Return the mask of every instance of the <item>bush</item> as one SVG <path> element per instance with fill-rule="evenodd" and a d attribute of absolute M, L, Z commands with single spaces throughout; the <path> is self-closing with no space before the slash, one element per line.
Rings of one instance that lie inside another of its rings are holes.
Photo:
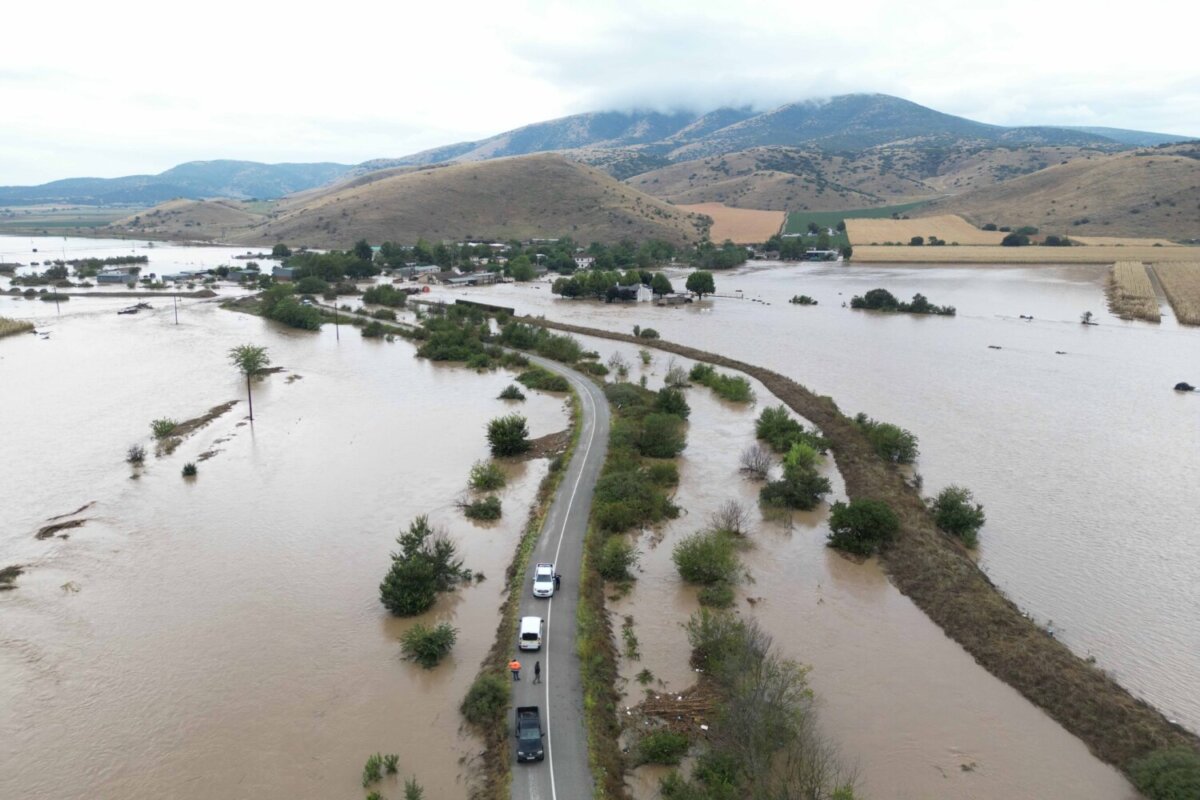
<path fill-rule="evenodd" d="M 680 511 L 671 503 L 664 490 L 651 481 L 645 469 L 634 463 L 607 469 L 597 482 L 595 491 L 593 513 L 597 525 L 601 530 L 612 533 L 623 532 L 637 525 L 649 524 L 676 517 Z"/>
<path fill-rule="evenodd" d="M 644 339 L 656 339 L 660 338 L 660 334 L 655 329 L 649 328 L 644 328 L 634 335 Z"/>
<path fill-rule="evenodd" d="M 383 759 L 381 754 L 376 753 L 369 756 L 363 770 L 362 781 L 362 786 L 365 788 L 374 783 L 382 780 Z"/>
<path fill-rule="evenodd" d="M 756 423 L 756 438 L 766 441 L 772 450 L 779 453 L 787 453 L 796 442 L 804 442 L 818 451 L 826 450 L 827 442 L 815 433 L 807 432 L 802 424 L 793 418 L 786 407 L 782 405 L 764 409 Z"/>
<path fill-rule="evenodd" d="M 186 462 L 181 471 L 182 477 L 192 477 L 196 476 L 198 471 L 195 463 L 191 462 Z"/>
<path fill-rule="evenodd" d="M 978 531 L 986 521 L 982 505 L 975 503 L 971 491 L 963 487 L 951 485 L 943 489 L 934 500 L 931 507 L 937 526 L 943 531 L 959 539 L 969 547 L 976 547 L 978 540 Z"/>
<path fill-rule="evenodd" d="M 517 386 L 510 384 L 498 395 L 498 399 L 523 401 L 527 398 L 524 393 Z"/>
<path fill-rule="evenodd" d="M 329 291 L 330 287 L 329 283 L 315 276 L 308 276 L 299 280 L 295 285 L 295 291 L 300 294 L 307 294 L 312 295 L 323 294 Z"/>
<path fill-rule="evenodd" d="M 447 623 L 441 623 L 435 626 L 428 626 L 418 622 L 401 636 L 401 648 L 405 658 L 414 662 L 427 669 L 432 669 L 451 651 L 456 641 L 457 630 Z"/>
<path fill-rule="evenodd" d="M 655 406 L 661 413 L 672 414 L 682 419 L 686 420 L 690 414 L 690 407 L 683 392 L 679 389 L 666 386 L 657 393 L 655 400 Z"/>
<path fill-rule="evenodd" d="M 386 283 L 373 286 L 364 291 L 362 298 L 364 303 L 387 306 L 392 308 L 403 307 L 407 301 L 407 294 L 391 284 Z"/>
<path fill-rule="evenodd" d="M 401 551 L 392 553 L 392 564 L 380 587 L 380 600 L 394 615 L 411 616 L 422 613 L 432 607 L 439 592 L 451 591 L 458 583 L 471 579 L 471 572 L 463 567 L 461 559 L 457 558 L 457 548 L 444 531 L 435 532 L 429 524 L 427 516 L 419 516 L 410 525 L 409 530 L 397 538 Z"/>
<path fill-rule="evenodd" d="M 389 308 L 376 309 L 370 316 L 375 320 L 396 322 L 397 318 L 396 312 Z"/>
<path fill-rule="evenodd" d="M 406 778 L 404 786 L 405 800 L 424 800 L 424 790 L 415 777 Z M 847 800 L 853 800 L 852 797 Z"/>
<path fill-rule="evenodd" d="M 528 436 L 526 417 L 516 414 L 512 414 L 492 419 L 488 425 L 487 437 L 494 457 L 507 457 L 521 454 L 529 450 L 531 446 Z"/>
<path fill-rule="evenodd" d="M 384 757 L 384 764 L 387 774 L 396 774 L 398 770 L 398 762 L 399 758 L 398 754 L 386 754 Z"/>
<path fill-rule="evenodd" d="M 754 400 L 754 394 L 749 383 L 744 377 L 720 374 L 710 365 L 698 362 L 692 369 L 689 375 L 690 380 L 710 388 L 720 397 L 726 400 L 736 402 L 748 402 Z"/>
<path fill-rule="evenodd" d="M 463 508 L 465 516 L 470 519 L 484 521 L 492 521 L 501 518 L 501 500 L 493 494 L 485 498 L 467 503 Z"/>
<path fill-rule="evenodd" d="M 666 729 L 646 733 L 637 743 L 635 763 L 639 765 L 647 763 L 669 765 L 678 765 L 689 749 L 689 741 L 686 735 Z"/>
<path fill-rule="evenodd" d="M 1183 746 L 1158 750 L 1132 762 L 1129 767 L 1129 774 L 1136 788 L 1150 800 L 1193 800 L 1200 797 L 1200 754 Z"/>
<path fill-rule="evenodd" d="M 770 451 L 757 443 L 748 447 L 742 454 L 740 459 L 741 471 L 748 473 L 752 478 L 763 480 L 768 476 L 772 463 Z"/>
<path fill-rule="evenodd" d="M 569 382 L 562 376 L 551 372 L 541 367 L 534 366 L 517 376 L 517 381 L 531 389 L 555 392 L 567 392 L 570 388 Z"/>
<path fill-rule="evenodd" d="M 1029 236 L 1021 233 L 1014 232 L 1006 235 L 1001 241 L 1001 245 L 1009 247 L 1026 246 L 1030 244 Z"/>
<path fill-rule="evenodd" d="M 810 468 L 786 472 L 782 479 L 767 483 L 760 491 L 760 502 L 765 506 L 800 510 L 812 510 L 821 502 L 823 495 L 831 491 L 830 481 Z"/>
<path fill-rule="evenodd" d="M 734 591 L 732 583 L 721 581 L 703 587 L 698 594 L 698 600 L 701 605 L 710 608 L 725 609 L 733 605 L 734 599 Z"/>
<path fill-rule="evenodd" d="M 676 388 L 687 388 L 690 384 L 688 378 L 688 372 L 672 358 L 669 362 L 664 382 L 667 387 Z"/>
<path fill-rule="evenodd" d="M 141 445 L 136 444 L 129 447 L 127 451 L 126 461 L 131 464 L 138 465 L 143 464 L 145 457 L 145 448 Z"/>
<path fill-rule="evenodd" d="M 854 420 L 857 426 L 863 431 L 876 453 L 889 462 L 906 464 L 914 462 L 919 453 L 917 439 L 914 434 L 893 424 L 876 421 L 863 413 L 858 413 Z"/>
<path fill-rule="evenodd" d="M 731 583 L 735 578 L 740 566 L 733 537 L 722 531 L 700 531 L 684 538 L 673 549 L 672 557 L 681 577 L 689 583 L 708 585 L 724 582 Z"/>
<path fill-rule="evenodd" d="M 595 568 L 605 580 L 614 581 L 627 581 L 633 578 L 631 568 L 637 563 L 638 553 L 633 546 L 618 535 L 608 537 L 602 548 Z"/>
<path fill-rule="evenodd" d="M 170 436 L 178 426 L 178 421 L 168 418 L 160 418 L 152 421 L 151 424 L 152 433 L 155 439 L 161 440 Z"/>
<path fill-rule="evenodd" d="M 576 364 L 576 368 L 582 372 L 596 376 L 602 377 L 609 374 L 609 369 L 605 365 L 589 361 L 581 361 Z"/>
<path fill-rule="evenodd" d="M 484 726 L 501 722 L 508 709 L 510 690 L 510 681 L 503 676 L 495 673 L 483 673 L 476 678 L 460 706 L 460 711 L 469 722 L 475 725 Z"/>
<path fill-rule="evenodd" d="M 383 338 L 388 332 L 388 328 L 377 320 L 373 320 L 361 328 L 360 331 L 363 338 Z"/>
<path fill-rule="evenodd" d="M 640 431 L 636 438 L 636 445 L 639 452 L 644 456 L 655 458 L 674 458 L 686 447 L 686 437 L 683 421 L 677 415 L 662 413 L 650 413 L 643 418 Z"/>
<path fill-rule="evenodd" d="M 679 482 L 679 474 L 677 465 L 672 461 L 665 460 L 652 462 L 645 468 L 648 481 L 655 486 L 667 488 L 677 486 Z"/>
<path fill-rule="evenodd" d="M 500 466 L 494 462 L 486 461 L 477 461 L 471 469 L 468 481 L 470 488 L 479 491 L 492 491 L 500 489 L 506 485 L 506 476 Z"/>
<path fill-rule="evenodd" d="M 829 546 L 859 555 L 870 555 L 894 538 L 899 529 L 899 519 L 886 503 L 870 499 L 853 500 L 849 505 L 837 501 L 832 506 L 829 523 L 830 531 L 828 538 Z"/>

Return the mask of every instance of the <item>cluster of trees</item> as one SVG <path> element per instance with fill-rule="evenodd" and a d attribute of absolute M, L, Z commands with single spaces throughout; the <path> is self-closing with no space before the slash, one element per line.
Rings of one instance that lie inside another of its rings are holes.
<path fill-rule="evenodd" d="M 660 272 L 654 273 L 644 270 L 629 270 L 622 272 L 594 268 L 576 272 L 570 276 L 557 278 L 552 285 L 552 292 L 567 298 L 584 298 L 603 299 L 607 302 L 612 302 L 622 296 L 622 288 L 632 288 L 641 284 L 649 287 L 654 294 L 660 297 L 675 291 L 666 274 Z M 700 293 L 711 293 L 715 291 L 711 273 L 699 271 L 689 276 L 688 281 L 689 291 Z"/>
<path fill-rule="evenodd" d="M 380 270 L 373 261 L 373 251 L 365 241 L 360 241 L 351 251 L 331 251 L 326 253 L 304 252 L 296 253 L 284 259 L 284 265 L 297 270 L 296 276 L 297 280 L 312 276 L 329 283 L 335 283 L 347 279 L 369 278 L 379 274 Z"/>
<path fill-rule="evenodd" d="M 774 652 L 772 640 L 756 623 L 731 612 L 702 609 L 691 617 L 686 626 L 692 651 L 690 663 L 710 680 L 719 700 L 713 716 L 721 721 L 697 745 L 698 751 L 689 778 L 675 771 L 662 780 L 660 793 L 664 800 L 727 800 L 731 798 L 825 798 L 829 800 L 854 800 L 855 773 L 840 762 L 835 746 L 820 735 L 806 668 Z"/>
<path fill-rule="evenodd" d="M 429 610 L 434 604 L 439 593 L 452 591 L 456 586 L 471 579 L 473 574 L 463 566 L 463 561 L 457 556 L 457 547 L 444 530 L 434 530 L 426 516 L 422 515 L 413 520 L 408 530 L 397 538 L 400 549 L 392 554 L 392 564 L 380 587 L 380 600 L 391 613 L 400 616 L 413 616 Z"/>
<path fill-rule="evenodd" d="M 780 479 L 766 483 L 760 491 L 760 501 L 767 506 L 811 511 L 831 489 L 831 483 L 818 472 L 819 459 L 827 451 L 827 442 L 814 431 L 807 431 L 803 425 L 792 417 L 784 405 L 764 409 L 756 423 L 756 437 L 782 457 L 782 474 Z M 742 458 L 744 469 L 754 475 L 765 478 L 770 468 L 764 463 L 761 452 L 748 452 Z"/>
<path fill-rule="evenodd" d="M 726 239 L 719 248 L 708 240 L 696 247 L 689 259 L 691 264 L 700 269 L 707 270 L 728 269 L 742 265 L 747 261 L 749 251 L 743 246 L 737 245 Z"/>
<path fill-rule="evenodd" d="M 814 223 L 809 223 L 810 236 L 792 236 L 784 237 L 779 234 L 774 235 L 764 243 L 764 250 L 779 252 L 779 259 L 786 261 L 797 260 L 804 260 L 809 249 L 823 250 L 838 249 L 842 256 L 848 260 L 851 256 L 853 251 L 849 244 L 845 243 L 839 248 L 834 240 L 830 236 L 827 230 L 821 228 Z M 845 225 L 844 221 L 839 221 L 838 226 L 838 231 L 844 231 Z M 839 237 L 839 241 L 844 241 L 844 237 Z"/>
<path fill-rule="evenodd" d="M 373 304 L 386 306 L 390 308 L 397 308 L 405 305 L 407 298 L 407 294 L 388 283 L 375 285 L 369 288 L 363 293 L 363 302 L 367 304 Z"/>
<path fill-rule="evenodd" d="M 385 267 L 393 268 L 411 264 L 435 264 L 446 268 L 457 267 L 465 271 L 477 269 L 504 270 L 518 281 L 532 279 L 534 265 L 540 263 L 553 271 L 568 275 L 577 269 L 575 257 L 581 246 L 572 239 L 566 237 L 553 241 L 534 242 L 527 244 L 514 240 L 503 243 L 503 247 L 493 247 L 491 243 L 464 244 L 431 243 L 421 238 L 413 246 L 386 241 L 380 246 L 376 260 Z M 627 239 L 612 245 L 593 243 L 584 251 L 594 259 L 593 266 L 602 270 L 650 268 L 674 260 L 677 248 L 667 242 L 652 240 L 640 243 Z M 507 266 L 501 265 L 501 258 L 507 259 Z"/>
<path fill-rule="evenodd" d="M 263 316 L 293 327 L 308 330 L 318 330 L 324 320 L 318 308 L 303 304 L 296 299 L 295 288 L 287 284 L 275 284 L 264 290 L 260 296 L 260 310 Z"/>
<path fill-rule="evenodd" d="M 685 419 L 690 410 L 680 391 L 668 387 L 657 393 L 629 383 L 613 383 L 604 388 L 615 413 L 610 435 L 610 448 L 603 472 L 596 486 L 592 516 L 598 528 L 609 534 L 617 534 L 636 526 L 650 524 L 675 517 L 680 510 L 669 500 L 668 490 L 678 483 L 678 471 L 673 462 L 658 459 L 672 459 L 686 447 Z"/>
<path fill-rule="evenodd" d="M 900 301 L 886 289 L 878 288 L 870 290 L 861 296 L 855 295 L 850 302 L 850 307 L 854 309 L 860 309 L 919 314 L 953 316 L 957 314 L 954 306 L 940 306 L 930 303 L 926 297 L 919 293 L 914 294 L 912 301 L 907 303 Z"/>

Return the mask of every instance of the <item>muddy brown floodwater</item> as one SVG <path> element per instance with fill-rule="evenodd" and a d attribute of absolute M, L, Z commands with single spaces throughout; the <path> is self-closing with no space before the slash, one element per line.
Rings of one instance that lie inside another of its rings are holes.
<path fill-rule="evenodd" d="M 655 328 L 667 339 L 779 371 L 820 394 L 828 394 L 849 414 L 862 411 L 912 430 L 920 439 L 919 469 L 928 495 L 953 482 L 971 488 L 988 512 L 980 549 L 981 566 L 1005 593 L 1081 656 L 1090 656 L 1122 684 L 1192 730 L 1200 730 L 1200 580 L 1200 538 L 1191 534 L 1200 505 L 1200 397 L 1171 391 L 1180 380 L 1200 385 L 1200 329 L 1179 326 L 1165 304 L 1163 324 L 1118 320 L 1105 309 L 1106 266 L 755 265 L 715 276 L 718 292 L 747 299 L 719 298 L 683 308 L 625 307 L 556 299 L 546 284 L 443 291 L 445 298 L 468 296 L 573 323 L 629 332 L 635 323 Z M 905 299 L 920 291 L 934 303 L 957 306 L 957 318 L 886 315 L 843 309 L 842 303 L 877 286 Z M 786 301 L 798 293 L 817 298 L 819 306 L 793 306 Z M 1078 322 L 1083 311 L 1093 311 L 1098 325 L 1085 327 Z"/>
<path fill-rule="evenodd" d="M 890 584 L 874 560 L 859 565 L 826 548 L 828 506 L 792 515 L 790 521 L 765 521 L 756 503 L 759 484 L 739 474 L 740 453 L 755 441 L 754 422 L 761 409 L 781 403 L 751 378 L 757 398 L 754 405 L 725 402 L 701 385 L 686 390 L 690 408 L 687 448 L 679 459 L 681 482 L 674 499 L 685 511 L 678 519 L 634 538 L 643 556 L 632 592 L 609 604 L 614 631 L 620 632 L 625 615 L 632 615 L 641 658 L 619 660 L 627 706 L 636 704 L 645 694 L 637 674 L 647 668 L 656 678 L 648 688 L 682 690 L 696 681 L 688 661 L 689 646 L 682 624 L 698 607 L 695 590 L 680 580 L 670 554 L 679 539 L 707 525 L 709 516 L 728 500 L 737 500 L 751 513 L 753 545 L 740 556 L 751 577 L 738 587 L 735 610 L 758 619 L 784 654 L 812 667 L 810 682 L 818 699 L 822 731 L 839 746 L 847 762 L 858 765 L 865 796 L 874 798 L 967 797 L 994 800 L 1061 798 L 1123 800 L 1137 795 L 1119 773 L 1091 756 L 1084 745 L 1020 695 L 982 669 Z M 649 388 L 660 388 L 670 359 L 689 369 L 693 362 L 656 351 L 651 366 L 643 367 L 634 346 L 583 336 L 585 345 L 602 353 L 602 362 L 617 351 L 632 365 L 630 380 L 646 375 Z M 655 798 L 663 768 L 643 767 L 633 771 L 631 783 L 639 800 Z M 835 487 L 828 500 L 845 499 L 843 484 L 830 458 L 822 470 Z"/>
<path fill-rule="evenodd" d="M 494 636 L 506 567 L 547 463 L 543 459 L 510 466 L 501 522 L 488 528 L 471 525 L 454 506 L 474 460 L 486 458 L 485 422 L 511 408 L 495 396 L 513 377 L 504 371 L 484 375 L 417 360 L 410 344 L 365 340 L 353 329 L 306 334 L 208 304 L 189 304 L 177 327 L 168 308 L 119 317 L 103 301 L 72 301 L 49 337 L 15 336 L 0 343 L 0 404 L 8 420 L 0 463 L 0 565 L 23 564 L 16 589 L 0 593 L 0 798 L 357 797 L 363 763 L 375 751 L 398 753 L 401 777 L 415 774 L 431 798 L 462 798 L 477 742 L 460 734 L 459 704 Z M 378 601 L 378 590 L 399 530 L 422 512 L 449 528 L 470 567 L 487 579 L 441 599 L 433 611 L 415 620 L 392 619 Z M 170 457 L 154 458 L 148 421 L 165 415 L 184 420 L 229 399 L 244 399 L 244 383 L 225 358 L 228 347 L 247 342 L 262 344 L 286 371 L 254 384 L 254 426 L 245 423 L 245 402 L 189 437 Z M 401 660 L 397 637 L 414 622 L 442 620 L 460 629 L 458 643 L 448 662 L 429 672 Z M 567 427 L 563 398 L 531 392 L 520 408 L 536 437 Z M 92 502 L 67 538 L 34 539 L 46 520 Z M 139 441 L 150 451 L 139 479 L 123 460 L 127 447 Z M 194 481 L 180 478 L 181 465 L 212 449 Z M 0 315 L 14 316 L 24 301 L 0 299 Z M 394 777 L 379 787 L 389 797 L 403 792 Z"/>

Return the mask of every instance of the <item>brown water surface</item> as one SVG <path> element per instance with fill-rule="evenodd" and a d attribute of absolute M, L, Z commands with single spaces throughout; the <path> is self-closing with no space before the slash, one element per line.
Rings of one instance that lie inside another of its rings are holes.
<path fill-rule="evenodd" d="M 371 752 L 397 752 L 402 775 L 417 775 L 430 797 L 462 797 L 478 743 L 461 735 L 457 706 L 493 639 L 504 574 L 546 461 L 514 465 L 502 496 L 505 516 L 495 527 L 474 527 L 454 506 L 473 461 L 486 457 L 485 421 L 511 408 L 494 397 L 513 377 L 505 372 L 481 374 L 416 360 L 411 345 L 365 340 L 355 331 L 303 333 L 204 303 L 190 304 L 176 327 L 168 307 L 132 317 L 117 316 L 103 300 L 66 303 L 47 340 L 25 334 L 0 341 L 0 404 L 9 420 L 0 458 L 0 564 L 25 564 L 16 590 L 0 594 L 0 797 L 357 797 L 363 762 Z M 450 528 L 469 566 L 487 579 L 443 599 L 421 619 L 394 620 L 378 602 L 378 587 L 399 529 L 422 512 Z M 149 442 L 149 420 L 160 416 L 186 419 L 229 399 L 244 399 L 244 383 L 225 359 L 228 347 L 247 342 L 262 344 L 286 371 L 255 383 L 255 424 L 246 424 L 244 401 L 187 440 L 172 456 L 149 457 L 137 480 L 123 459 L 128 444 Z M 415 621 L 442 621 L 459 628 L 458 644 L 448 662 L 429 672 L 401 660 L 397 637 Z M 521 408 L 535 437 L 565 428 L 568 419 L 562 399 L 531 392 Z M 41 542 L 32 535 L 46 520 L 92 502 L 85 525 Z M 194 481 L 180 478 L 181 465 L 212 449 Z M 0 315 L 47 306 L 0 298 Z M 389 797 L 403 792 L 394 777 L 379 787 Z"/>

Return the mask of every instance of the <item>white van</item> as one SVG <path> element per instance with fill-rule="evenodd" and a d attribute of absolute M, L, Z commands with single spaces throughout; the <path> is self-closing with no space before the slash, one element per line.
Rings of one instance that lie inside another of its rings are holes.
<path fill-rule="evenodd" d="M 524 650 L 537 650 L 541 648 L 544 631 L 544 623 L 541 618 L 534 616 L 529 616 L 521 618 L 519 633 L 519 649 Z"/>

